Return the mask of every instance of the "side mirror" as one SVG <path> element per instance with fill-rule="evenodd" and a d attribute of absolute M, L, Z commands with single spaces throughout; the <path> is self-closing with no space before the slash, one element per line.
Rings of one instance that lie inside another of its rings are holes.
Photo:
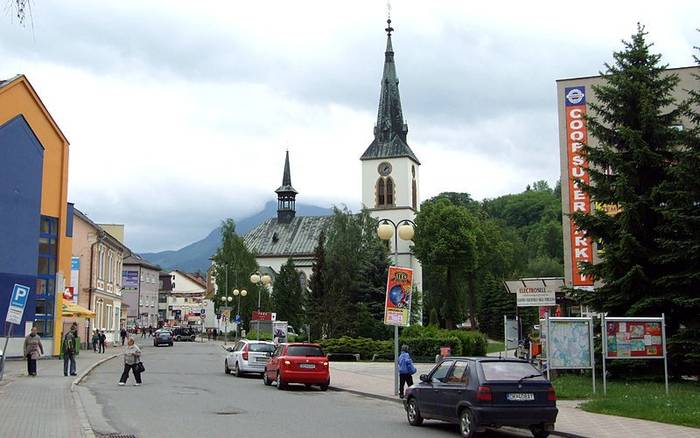
<path fill-rule="evenodd" d="M 233 352 L 234 350 L 234 348 L 232 347 L 226 347 L 226 350 L 229 352 Z"/>
<path fill-rule="evenodd" d="M 425 382 L 429 382 L 429 378 L 427 374 L 421 374 L 419 378 L 420 378 L 420 381 Z"/>

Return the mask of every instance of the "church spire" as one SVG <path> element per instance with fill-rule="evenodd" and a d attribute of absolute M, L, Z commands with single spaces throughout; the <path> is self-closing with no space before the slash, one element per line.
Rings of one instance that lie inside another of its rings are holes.
<path fill-rule="evenodd" d="M 392 33 L 394 29 L 391 25 L 392 21 L 389 17 L 385 30 L 387 36 L 383 70 L 376 126 L 374 128 L 374 140 L 362 156 L 361 160 L 388 158 L 397 157 L 408 157 L 420 165 L 417 158 L 408 145 L 407 140 L 408 126 L 404 121 L 399 90 L 399 81 L 396 70 L 392 40 Z"/>
<path fill-rule="evenodd" d="M 289 223 L 295 218 L 295 197 L 298 192 L 292 187 L 290 166 L 289 161 L 289 152 L 287 149 L 286 153 L 282 184 L 275 192 L 278 194 L 278 223 Z"/>

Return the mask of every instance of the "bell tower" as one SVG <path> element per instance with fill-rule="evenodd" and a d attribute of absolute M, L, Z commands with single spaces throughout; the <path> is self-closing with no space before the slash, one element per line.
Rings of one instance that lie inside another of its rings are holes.
<path fill-rule="evenodd" d="M 275 191 L 278 196 L 278 200 L 277 219 L 279 224 L 289 224 L 294 218 L 296 213 L 295 206 L 295 198 L 298 192 L 292 187 L 289 159 L 289 153 L 287 150 L 285 161 L 282 185 Z"/>

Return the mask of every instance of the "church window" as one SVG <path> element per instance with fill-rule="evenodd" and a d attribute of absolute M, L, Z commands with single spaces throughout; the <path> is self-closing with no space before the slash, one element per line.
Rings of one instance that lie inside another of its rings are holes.
<path fill-rule="evenodd" d="M 415 211 L 417 208 L 417 186 L 415 178 L 413 178 L 412 183 L 412 206 Z"/>
<path fill-rule="evenodd" d="M 379 178 L 377 182 L 376 188 L 377 198 L 377 207 L 381 207 L 385 205 L 385 185 L 384 178 Z"/>
<path fill-rule="evenodd" d="M 387 178 L 386 185 L 386 206 L 393 206 L 394 204 L 394 186 L 392 178 Z"/>
<path fill-rule="evenodd" d="M 394 206 L 394 183 L 392 177 L 385 178 L 381 177 L 377 180 L 376 187 L 376 207 L 379 208 L 391 207 Z"/>

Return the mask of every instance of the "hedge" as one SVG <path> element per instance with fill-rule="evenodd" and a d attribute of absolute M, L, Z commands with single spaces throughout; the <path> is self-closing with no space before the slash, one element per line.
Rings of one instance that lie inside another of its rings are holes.
<path fill-rule="evenodd" d="M 321 340 L 320 344 L 326 354 L 331 353 L 343 353 L 360 354 L 360 358 L 364 360 L 370 360 L 376 355 L 381 355 L 392 354 L 392 350 L 393 346 L 391 341 L 376 340 L 368 338 L 353 338 L 345 336 L 340 338 L 333 338 Z"/>
<path fill-rule="evenodd" d="M 440 353 L 440 347 L 450 347 L 451 349 L 452 355 L 462 355 L 462 344 L 459 338 L 452 336 L 448 337 L 421 337 L 401 338 L 401 345 L 407 345 L 412 357 L 431 358 Z"/>
<path fill-rule="evenodd" d="M 412 326 L 403 330 L 402 335 L 402 343 L 408 343 L 403 341 L 406 339 L 421 338 L 440 339 L 458 338 L 461 346 L 457 349 L 452 347 L 452 355 L 471 356 L 482 356 L 486 355 L 487 347 L 488 342 L 485 335 L 479 332 L 473 331 L 440 329 L 434 326 Z M 438 346 L 426 356 L 433 356 L 439 353 L 441 346 L 451 346 L 447 341 L 443 341 L 443 345 Z M 419 354 L 411 350 L 411 354 L 424 356 Z"/>

